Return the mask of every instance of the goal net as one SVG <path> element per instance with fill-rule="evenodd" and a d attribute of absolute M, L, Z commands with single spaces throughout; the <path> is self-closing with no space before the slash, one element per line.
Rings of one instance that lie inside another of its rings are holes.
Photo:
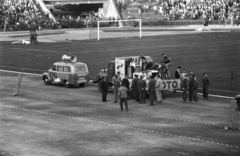
<path fill-rule="evenodd" d="M 89 39 L 95 39 L 99 40 L 103 38 L 111 38 L 130 37 L 137 37 L 141 38 L 142 34 L 142 26 L 141 19 L 132 19 L 130 20 L 110 20 L 98 21 L 92 24 L 92 25 L 90 28 Z"/>

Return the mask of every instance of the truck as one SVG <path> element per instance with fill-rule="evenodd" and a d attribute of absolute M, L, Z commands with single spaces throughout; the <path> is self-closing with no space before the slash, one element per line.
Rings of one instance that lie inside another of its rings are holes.
<path fill-rule="evenodd" d="M 98 88 L 100 92 L 101 90 L 101 86 L 102 80 L 105 76 L 107 78 L 106 79 L 109 83 L 109 87 L 112 87 L 112 77 L 118 73 L 116 72 L 120 72 L 120 76 L 122 80 L 125 76 L 129 81 L 130 85 L 135 75 L 139 76 L 144 75 L 144 78 L 148 85 L 149 79 L 150 75 L 151 76 L 155 77 L 157 75 L 161 75 L 160 71 L 156 68 L 153 68 L 160 64 L 154 63 L 152 58 L 149 56 L 126 56 L 124 57 L 116 57 L 114 61 L 109 61 L 106 69 L 101 69 L 98 74 L 95 83 L 98 83 Z M 162 78 L 162 90 L 173 90 L 180 89 L 181 84 L 180 79 L 168 79 L 164 78 Z M 147 90 L 148 86 L 146 89 Z"/>

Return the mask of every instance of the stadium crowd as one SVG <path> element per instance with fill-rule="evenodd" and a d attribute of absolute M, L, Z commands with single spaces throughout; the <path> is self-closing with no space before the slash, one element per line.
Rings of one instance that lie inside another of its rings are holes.
<path fill-rule="evenodd" d="M 39 8 L 38 4 L 36 4 L 34 0 L 2 0 L 4 1 L 0 1 L 0 24 L 1 29 L 13 31 L 11 30 L 28 30 L 32 28 L 51 27 L 53 21 L 49 18 L 48 14 L 43 13 Z"/>
<path fill-rule="evenodd" d="M 25 30 L 47 28 L 60 28 L 60 26 L 63 28 L 80 28 L 85 27 L 96 26 L 98 20 L 109 20 L 109 22 L 104 25 L 115 25 L 114 18 L 106 18 L 97 14 L 93 12 L 86 12 L 81 15 L 74 16 L 68 15 L 61 15 L 56 16 L 58 23 L 54 23 L 54 21 L 50 18 L 48 14 L 41 11 L 40 5 L 34 0 L 0 0 L 0 29 L 3 29 L 4 31 Z M 190 19 L 197 19 L 201 18 L 209 20 L 225 20 L 230 17 L 232 17 L 237 20 L 240 18 L 240 0 L 232 1 L 234 0 L 151 0 L 151 4 L 155 4 L 152 6 L 146 5 L 145 2 L 149 2 L 149 0 L 146 1 L 142 0 L 131 0 L 134 1 L 139 1 L 140 3 L 144 3 L 143 8 L 148 9 L 153 8 L 157 12 L 161 13 L 165 20 Z"/>
<path fill-rule="evenodd" d="M 2 0 L 4 1 L 0 1 L 0 29 L 3 29 L 4 31 L 29 30 L 33 29 L 50 28 L 59 28 L 60 26 L 63 28 L 80 28 L 85 27 L 96 26 L 98 20 L 106 20 L 113 21 L 116 19 L 109 17 L 111 18 L 106 18 L 103 16 L 99 17 L 96 13 L 92 12 L 84 12 L 79 16 L 63 15 L 59 15 L 56 17 L 58 22 L 56 24 L 51 18 L 50 19 L 48 14 L 43 12 L 38 4 L 33 0 Z M 107 24 L 114 24 L 114 22 L 110 22 Z"/>
<path fill-rule="evenodd" d="M 150 0 L 152 1 L 146 0 L 131 0 L 132 2 L 134 1 L 138 1 L 141 5 L 139 6 L 143 9 L 148 10 L 151 8 L 157 12 L 155 13 L 159 13 L 163 15 L 164 19 L 168 20 L 185 19 L 198 19 L 200 18 L 212 20 L 225 20 L 229 17 L 232 17 L 239 18 L 240 5 L 240 1 L 238 0 L 235 1 L 231 0 Z"/>

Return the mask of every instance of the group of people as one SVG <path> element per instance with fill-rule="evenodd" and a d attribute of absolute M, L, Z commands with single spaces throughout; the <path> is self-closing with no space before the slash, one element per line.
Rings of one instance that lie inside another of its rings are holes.
<path fill-rule="evenodd" d="M 113 76 L 112 81 L 114 93 L 114 103 L 118 103 L 118 99 L 119 100 L 120 107 L 122 112 L 123 110 L 123 103 L 125 106 L 126 111 L 128 111 L 128 102 L 129 98 L 134 100 L 140 104 L 144 104 L 146 101 L 146 90 L 149 94 L 150 104 L 150 105 L 154 105 L 154 102 L 161 103 L 162 101 L 162 92 L 161 87 L 162 83 L 160 77 L 158 76 L 154 77 L 152 76 L 150 77 L 150 81 L 148 83 L 148 89 L 147 91 L 146 89 L 147 85 L 147 83 L 145 79 L 144 80 L 144 75 L 140 75 L 140 79 L 138 75 L 135 75 L 130 86 L 129 80 L 126 77 L 122 79 L 121 80 L 120 73 L 119 71 L 117 74 Z M 107 97 L 108 87 L 109 85 L 107 81 L 106 76 L 101 84 L 102 94 L 102 102 L 106 102 L 107 101 Z"/>
<path fill-rule="evenodd" d="M 154 105 L 156 101 L 156 103 L 161 103 L 162 101 L 162 80 L 159 75 L 148 77 L 151 79 L 147 82 L 144 78 L 144 75 L 140 75 L 140 79 L 138 75 L 135 75 L 130 86 L 129 80 L 126 77 L 122 79 L 121 80 L 120 73 L 121 72 L 117 72 L 117 74 L 113 76 L 111 83 L 113 84 L 114 96 L 114 103 L 118 103 L 118 99 L 119 101 L 121 111 L 123 111 L 123 103 L 125 106 L 126 111 L 128 111 L 128 102 L 129 98 L 134 100 L 140 104 L 144 104 L 146 101 L 146 92 L 148 92 L 149 96 L 149 101 L 150 101 L 149 105 Z M 182 94 L 183 102 L 188 102 L 186 101 L 192 102 L 196 104 L 198 103 L 198 87 L 199 87 L 197 78 L 195 74 L 191 72 L 188 78 L 188 75 L 185 69 L 181 70 L 180 65 L 175 72 L 175 79 L 180 79 L 181 83 Z M 207 100 L 208 98 L 208 91 L 209 85 L 210 83 L 206 73 L 203 73 L 202 84 L 203 84 L 203 88 L 202 90 L 203 94 L 203 98 Z M 102 94 L 102 102 L 106 102 L 107 100 L 107 95 L 109 83 L 106 78 L 106 76 L 101 84 Z M 148 85 L 148 90 L 146 90 L 146 89 Z"/>
<path fill-rule="evenodd" d="M 192 72 L 190 72 L 190 76 L 188 78 L 188 75 L 185 69 L 184 68 L 181 72 L 181 67 L 179 66 L 175 72 L 175 77 L 176 79 L 180 79 L 181 83 L 181 87 L 183 92 L 182 97 L 183 95 L 183 101 L 186 102 L 187 102 L 187 99 L 189 99 L 189 102 L 198 103 L 198 94 L 197 96 L 199 84 L 198 83 L 196 75 Z M 208 78 L 206 73 L 203 73 L 202 84 L 203 88 L 202 89 L 203 97 L 206 101 L 208 98 L 208 90 L 210 83 L 209 79 Z"/>

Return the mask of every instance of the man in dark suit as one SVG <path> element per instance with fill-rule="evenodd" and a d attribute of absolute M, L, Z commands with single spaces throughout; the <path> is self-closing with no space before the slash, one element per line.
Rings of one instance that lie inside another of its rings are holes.
<path fill-rule="evenodd" d="M 139 95 L 139 104 L 145 103 L 145 96 L 146 88 L 147 84 L 146 86 L 146 82 L 144 79 L 143 81 L 144 75 L 141 75 L 140 80 L 138 81 Z"/>
<path fill-rule="evenodd" d="M 130 91 L 130 85 L 129 81 L 126 76 L 125 76 L 122 81 L 122 84 L 124 84 L 124 86 L 128 89 L 127 94 L 127 99 L 129 99 L 130 95 L 129 89 Z"/>
<path fill-rule="evenodd" d="M 207 100 L 208 98 L 208 87 L 210 83 L 208 77 L 207 79 L 207 74 L 205 73 L 203 73 L 202 83 L 203 85 L 203 98 Z"/>
<path fill-rule="evenodd" d="M 187 92 L 188 84 L 188 80 L 187 75 L 184 75 L 184 77 L 182 81 L 182 85 L 183 95 L 183 101 L 186 102 L 187 100 Z"/>
<path fill-rule="evenodd" d="M 194 78 L 195 77 L 194 73 L 191 72 L 190 74 L 189 83 L 189 101 L 191 102 L 193 99 L 193 92 Z"/>
<path fill-rule="evenodd" d="M 181 69 L 180 65 L 175 72 L 175 79 L 180 79 Z"/>
<path fill-rule="evenodd" d="M 138 82 L 139 80 L 138 75 L 134 75 L 136 76 L 133 78 L 131 87 L 132 91 L 132 98 L 136 100 L 136 102 L 139 102 L 139 95 Z"/>
<path fill-rule="evenodd" d="M 102 96 L 102 102 L 106 102 L 107 101 L 106 97 L 107 99 L 108 86 L 108 82 L 106 81 L 106 77 L 104 77 L 102 84 L 101 82 Z"/>
<path fill-rule="evenodd" d="M 155 93 L 156 87 L 155 89 L 156 82 L 153 78 L 153 76 L 150 76 L 150 80 L 148 84 L 148 90 L 150 102 L 150 105 L 154 105 L 154 101 Z"/>
<path fill-rule="evenodd" d="M 192 92 L 193 96 L 192 94 L 193 99 L 193 103 L 198 104 L 198 98 L 197 94 L 198 88 L 198 84 L 196 76 L 194 76 L 193 83 L 192 91 L 194 92 Z"/>
<path fill-rule="evenodd" d="M 180 66 L 176 69 L 175 74 L 175 79 L 180 79 L 181 71 L 180 72 L 181 68 Z M 175 90 L 172 92 L 176 93 L 176 90 Z"/>

